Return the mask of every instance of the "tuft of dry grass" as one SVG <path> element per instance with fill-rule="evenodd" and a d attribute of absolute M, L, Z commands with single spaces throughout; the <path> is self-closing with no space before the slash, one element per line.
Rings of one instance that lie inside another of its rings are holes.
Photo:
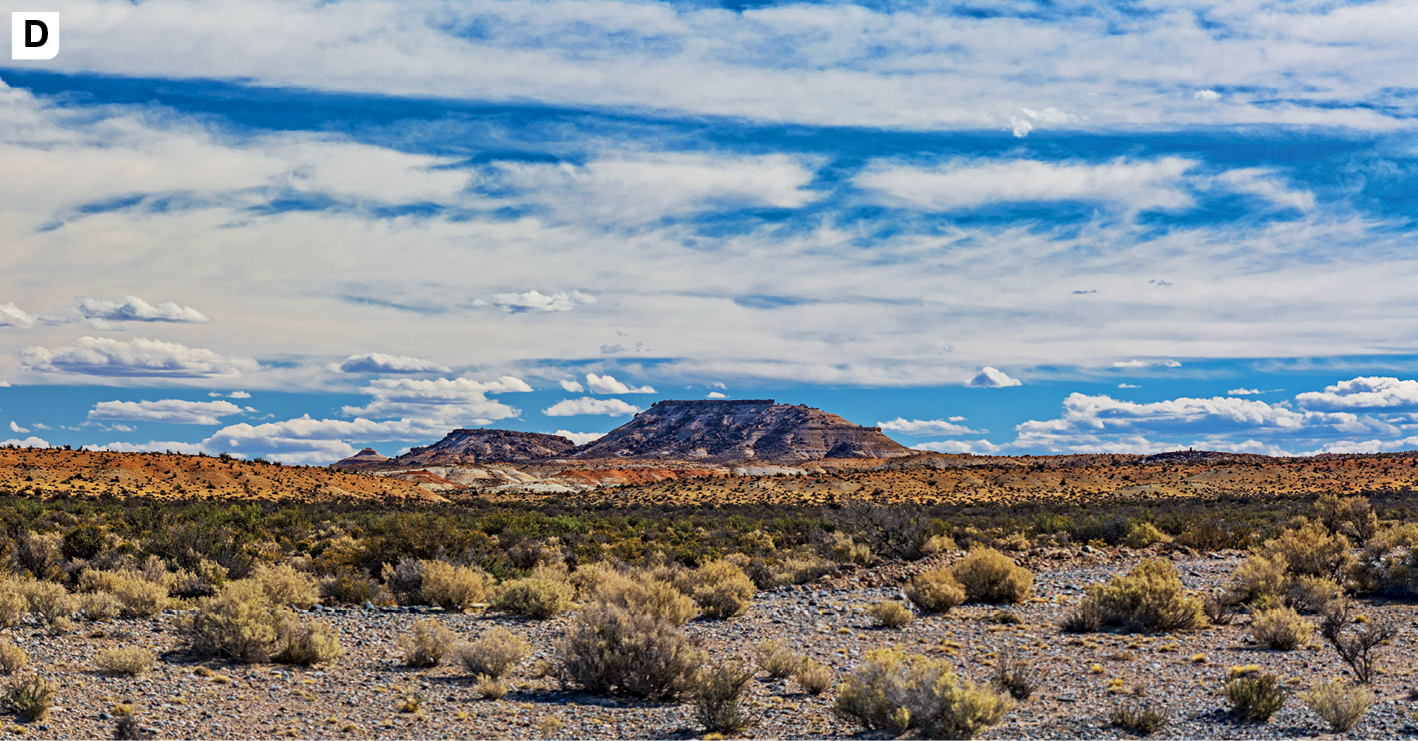
<path fill-rule="evenodd" d="M 155 656 L 152 651 L 139 647 L 116 647 L 104 650 L 95 655 L 95 663 L 99 669 L 108 673 L 136 676 L 151 670 L 155 662 Z"/>

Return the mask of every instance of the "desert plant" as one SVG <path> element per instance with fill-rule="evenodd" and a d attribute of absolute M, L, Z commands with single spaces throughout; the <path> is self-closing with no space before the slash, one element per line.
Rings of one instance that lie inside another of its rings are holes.
<path fill-rule="evenodd" d="M 459 646 L 455 650 L 455 656 L 465 671 L 473 677 L 488 676 L 497 679 L 505 678 L 528 654 L 530 649 L 525 640 L 503 627 L 495 627 L 485 633 L 476 640 Z"/>
<path fill-rule="evenodd" d="M 923 572 L 914 577 L 911 584 L 906 590 L 906 595 L 910 600 L 924 611 L 932 613 L 944 613 L 964 602 L 966 598 L 964 587 L 956 580 L 948 568 L 938 568 Z"/>
<path fill-rule="evenodd" d="M 948 661 L 907 654 L 895 649 L 879 649 L 867 653 L 865 662 L 854 669 L 842 684 L 834 709 L 837 714 L 855 720 L 869 730 L 887 730 L 897 734 L 912 731 L 926 738 L 971 738 L 986 727 L 998 722 L 1013 704 L 1010 699 L 987 688 L 958 680 Z"/>
<path fill-rule="evenodd" d="M 1321 635 L 1336 651 L 1344 662 L 1354 671 L 1356 679 L 1362 684 L 1367 684 L 1371 681 L 1377 659 L 1377 649 L 1386 644 L 1399 633 L 1397 627 L 1390 619 L 1362 620 L 1354 615 L 1354 604 L 1347 600 L 1336 600 L 1327 606 L 1321 625 Z"/>
<path fill-rule="evenodd" d="M 282 621 L 278 642 L 280 649 L 272 658 L 275 662 L 305 666 L 336 663 L 343 655 L 344 650 L 339 640 L 337 631 L 327 622 L 316 620 L 299 620 L 288 614 Z"/>
<path fill-rule="evenodd" d="M 1125 701 L 1115 706 L 1110 715 L 1110 724 L 1115 727 L 1142 736 L 1150 736 L 1166 724 L 1169 719 L 1167 714 L 1150 701 L 1143 700 L 1139 701 Z"/>
<path fill-rule="evenodd" d="M 0 640 L 0 674 L 11 675 L 26 667 L 29 661 L 28 654 L 20 647 L 8 640 Z"/>
<path fill-rule="evenodd" d="M 1378 528 L 1378 520 L 1368 500 L 1360 497 L 1339 498 L 1336 494 L 1328 493 L 1320 496 L 1316 503 L 1316 514 L 1324 525 L 1332 532 L 1344 534 L 1361 542 L 1366 541 L 1374 535 Z"/>
<path fill-rule="evenodd" d="M 253 572 L 253 577 L 263 588 L 269 601 L 274 605 L 292 607 L 306 611 L 321 601 L 318 585 L 311 576 L 297 570 L 287 562 L 274 565 L 258 565 Z"/>
<path fill-rule="evenodd" d="M 546 619 L 570 610 L 574 605 L 572 600 L 573 590 L 569 584 L 548 579 L 530 577 L 505 583 L 499 589 L 493 603 L 494 608 L 538 619 Z"/>
<path fill-rule="evenodd" d="M 840 532 L 832 532 L 823 543 L 828 555 L 835 561 L 842 563 L 849 563 L 863 565 L 870 563 L 872 556 L 870 545 L 856 542 L 850 535 Z"/>
<path fill-rule="evenodd" d="M 1264 723 L 1283 706 L 1287 698 L 1286 692 L 1274 674 L 1248 673 L 1229 678 L 1224 685 L 1224 691 L 1231 713 L 1239 718 L 1251 722 Z"/>
<path fill-rule="evenodd" d="M 1314 627 L 1290 607 L 1282 606 L 1258 611 L 1254 614 L 1249 629 L 1250 634 L 1257 643 L 1268 648 L 1278 650 L 1293 650 L 1308 645 Z"/>
<path fill-rule="evenodd" d="M 59 620 L 71 617 L 77 610 L 78 604 L 76 598 L 60 584 L 36 581 L 26 585 L 26 595 L 30 611 L 39 615 L 45 623 L 52 624 Z"/>
<path fill-rule="evenodd" d="M 975 548 L 950 569 L 950 574 L 964 589 L 967 599 L 971 601 L 991 603 L 1017 603 L 1028 599 L 1032 590 L 1033 576 L 1028 570 L 1018 566 L 1011 558 L 992 548 Z"/>
<path fill-rule="evenodd" d="M 113 738 L 117 741 L 145 741 L 155 738 L 155 734 L 151 731 L 142 727 L 135 717 L 130 714 L 123 714 L 118 716 L 114 728 Z"/>
<path fill-rule="evenodd" d="M 817 696 L 831 688 L 835 680 L 835 673 L 827 666 L 813 659 L 804 657 L 795 671 L 793 676 L 801 688 L 810 695 Z"/>
<path fill-rule="evenodd" d="M 1098 601 L 1085 597 L 1073 609 L 1066 613 L 1060 624 L 1060 629 L 1065 632 L 1072 633 L 1090 633 L 1098 631 L 1103 626 L 1103 613 Z"/>
<path fill-rule="evenodd" d="M 1265 554 L 1282 557 L 1292 575 L 1304 575 L 1334 577 L 1343 572 L 1353 559 L 1348 538 L 1341 534 L 1333 534 L 1320 523 L 1307 522 L 1296 528 L 1287 528 L 1278 535 L 1262 544 L 1261 550 Z"/>
<path fill-rule="evenodd" d="M 492 585 L 492 579 L 480 570 L 467 566 L 455 566 L 443 561 L 427 560 L 416 563 L 418 583 L 416 588 L 423 600 L 448 610 L 465 610 L 486 601 Z"/>
<path fill-rule="evenodd" d="M 482 699 L 497 700 L 506 695 L 509 690 L 509 685 L 506 679 L 484 674 L 474 676 L 473 693 Z"/>
<path fill-rule="evenodd" d="M 943 534 L 939 534 L 928 537 L 920 548 L 920 555 L 926 557 L 958 549 L 956 542 L 951 536 Z"/>
<path fill-rule="evenodd" d="M 149 580 L 137 569 L 127 569 L 119 571 L 99 571 L 90 569 L 79 573 L 78 586 L 80 592 L 111 595 L 121 606 L 122 616 L 132 618 L 149 618 L 161 613 L 169 603 L 168 588 L 161 583 Z"/>
<path fill-rule="evenodd" d="M 653 699 L 675 699 L 690 689 L 696 669 L 702 661 L 702 656 L 678 629 L 666 622 L 647 615 L 634 613 L 612 605 L 597 604 L 580 611 L 557 650 L 563 681 L 581 687 L 594 694 L 620 694 Z"/>
<path fill-rule="evenodd" d="M 1157 543 L 1171 542 L 1171 537 L 1159 530 L 1155 525 L 1145 522 L 1140 522 L 1132 525 L 1123 541 L 1124 546 L 1134 549 L 1142 549 Z"/>
<path fill-rule="evenodd" d="M 1339 680 L 1314 684 L 1309 691 L 1300 693 L 1301 700 L 1337 733 L 1351 730 L 1358 725 L 1374 701 L 1374 695 L 1363 687 L 1350 686 Z"/>
<path fill-rule="evenodd" d="M 914 618 L 914 613 L 905 605 L 900 602 L 892 600 L 885 600 L 868 608 L 868 612 L 874 619 L 879 626 L 891 629 L 897 629 L 909 624 Z"/>
<path fill-rule="evenodd" d="M 676 626 L 682 625 L 695 617 L 699 612 L 699 608 L 692 599 L 669 582 L 645 574 L 629 575 L 614 570 L 606 569 L 596 572 L 595 577 L 583 591 L 591 598 L 609 604 L 613 604 L 634 612 L 638 612 L 662 619 Z"/>
<path fill-rule="evenodd" d="M 1330 577 L 1304 575 L 1291 581 L 1286 594 L 1286 602 L 1300 612 L 1313 613 L 1322 613 L 1330 603 L 1343 597 L 1343 588 Z"/>
<path fill-rule="evenodd" d="M 759 645 L 756 654 L 756 661 L 757 665 L 775 679 L 787 678 L 797 672 L 804 659 L 803 655 L 786 648 L 781 641 L 766 641 Z"/>
<path fill-rule="evenodd" d="M 1169 561 L 1149 560 L 1141 563 L 1126 575 L 1115 576 L 1109 584 L 1090 586 L 1079 610 L 1088 615 L 1095 616 L 1099 624 L 1122 627 L 1127 630 L 1152 632 L 1196 629 L 1205 626 L 1206 620 L 1200 601 L 1184 595 L 1178 573 Z"/>
<path fill-rule="evenodd" d="M 719 619 L 725 619 L 741 614 L 747 610 L 756 591 L 754 584 L 741 568 L 727 561 L 722 560 L 707 563 L 696 572 L 697 585 L 694 591 L 694 598 L 706 616 Z"/>
<path fill-rule="evenodd" d="M 96 622 L 104 622 L 113 620 L 122 615 L 123 609 L 122 603 L 112 594 L 105 592 L 91 592 L 78 594 L 78 612 L 86 620 Z"/>
<path fill-rule="evenodd" d="M 100 670 L 109 673 L 134 676 L 150 671 L 155 661 L 155 655 L 151 651 L 138 647 L 117 647 L 104 650 L 95 655 L 94 661 Z"/>
<path fill-rule="evenodd" d="M 228 583 L 217 594 L 202 601 L 197 610 L 182 626 L 194 653 L 201 655 L 215 655 L 249 663 L 266 662 L 279 648 L 283 619 L 269 602 L 265 588 L 257 581 L 244 579 Z"/>
<path fill-rule="evenodd" d="M 1230 601 L 1239 604 L 1247 604 L 1263 600 L 1273 600 L 1279 597 L 1284 591 L 1288 582 L 1288 563 L 1284 555 L 1277 553 L 1252 553 L 1244 563 L 1234 572 L 1229 590 Z"/>
<path fill-rule="evenodd" d="M 1033 693 L 1040 681 L 1040 673 L 1022 654 L 1010 653 L 1000 657 L 995 674 L 992 679 L 993 684 L 1002 691 L 1006 692 L 1016 700 L 1027 700 Z"/>
<path fill-rule="evenodd" d="M 1229 596 L 1208 595 L 1203 598 L 1202 603 L 1203 612 L 1210 623 L 1217 625 L 1229 625 L 1233 620 L 1235 612 L 1235 605 Z"/>
<path fill-rule="evenodd" d="M 5 685 L 0 699 L 6 709 L 24 718 L 35 721 L 44 720 L 52 704 L 56 691 L 55 684 L 33 673 L 14 675 Z"/>
<path fill-rule="evenodd" d="M 413 667 L 431 667 L 439 665 L 451 647 L 457 636 L 441 622 L 432 618 L 419 621 L 413 625 L 410 633 L 400 636 L 396 644 L 403 653 L 405 665 Z"/>
<path fill-rule="evenodd" d="M 0 580 L 0 627 L 10 627 L 16 625 L 29 609 L 29 604 L 23 584 L 15 579 Z"/>
<path fill-rule="evenodd" d="M 709 664 L 698 671 L 694 699 L 698 719 L 710 733 L 735 733 L 749 726 L 752 720 L 742 711 L 741 700 L 744 689 L 753 676 L 753 670 L 734 660 L 727 660 Z"/>

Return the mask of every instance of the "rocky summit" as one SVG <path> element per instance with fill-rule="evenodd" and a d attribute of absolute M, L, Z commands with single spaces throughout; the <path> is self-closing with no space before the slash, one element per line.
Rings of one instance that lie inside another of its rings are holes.
<path fill-rule="evenodd" d="M 780 404 L 767 400 L 721 400 L 661 401 L 603 437 L 576 450 L 575 459 L 628 458 L 694 459 L 725 462 L 750 460 L 797 461 L 830 458 L 883 458 L 909 455 L 914 452 L 885 436 L 877 427 L 860 427 L 840 417 L 809 406 Z"/>
<path fill-rule="evenodd" d="M 385 458 L 368 449 L 349 458 L 336 462 L 333 467 L 358 470 L 434 466 L 451 466 L 491 462 L 509 463 L 552 459 L 568 455 L 576 446 L 571 440 L 557 435 L 490 429 L 455 429 L 434 445 L 414 448 L 396 458 Z"/>

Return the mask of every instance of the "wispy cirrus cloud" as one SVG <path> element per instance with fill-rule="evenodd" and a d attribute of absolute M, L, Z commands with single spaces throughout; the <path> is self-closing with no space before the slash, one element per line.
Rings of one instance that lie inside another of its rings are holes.
<path fill-rule="evenodd" d="M 89 420 L 113 420 L 151 422 L 174 424 L 216 425 L 221 423 L 221 417 L 242 414 L 249 410 L 227 401 L 196 402 L 174 399 L 131 402 L 121 401 L 98 402 L 88 413 Z"/>

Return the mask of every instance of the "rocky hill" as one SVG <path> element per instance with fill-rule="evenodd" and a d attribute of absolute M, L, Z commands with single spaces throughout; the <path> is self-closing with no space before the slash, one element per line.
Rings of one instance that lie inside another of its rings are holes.
<path fill-rule="evenodd" d="M 452 466 L 494 462 L 507 463 L 553 459 L 569 455 L 576 446 L 566 438 L 554 435 L 503 430 L 477 429 L 456 429 L 434 445 L 413 448 L 408 452 L 394 458 L 386 458 L 367 448 L 354 456 L 334 463 L 332 467 L 353 470 L 370 470 L 434 466 Z"/>
<path fill-rule="evenodd" d="M 877 427 L 860 427 L 840 417 L 808 406 L 779 404 L 769 400 L 717 400 L 661 401 L 603 437 L 576 450 L 575 459 L 612 458 L 648 458 L 726 461 L 764 460 L 773 461 L 798 461 L 828 458 L 882 458 L 910 455 L 914 452 L 885 436 Z"/>

